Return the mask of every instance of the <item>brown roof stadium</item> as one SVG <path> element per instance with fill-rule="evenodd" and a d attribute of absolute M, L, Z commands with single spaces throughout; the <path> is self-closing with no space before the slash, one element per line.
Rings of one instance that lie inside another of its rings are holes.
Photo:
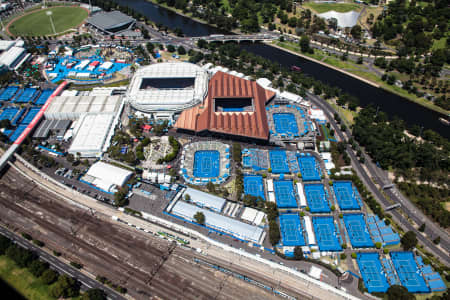
<path fill-rule="evenodd" d="M 177 129 L 203 135 L 215 134 L 221 136 L 226 136 L 238 138 L 249 138 L 263 141 L 267 141 L 269 137 L 269 131 L 265 108 L 266 103 L 274 97 L 275 93 L 265 89 L 260 86 L 254 81 L 244 79 L 225 73 L 219 71 L 210 79 L 208 90 L 208 94 L 202 103 L 192 108 L 182 112 L 175 125 Z M 252 98 L 253 111 L 225 112 L 219 112 L 215 111 L 215 99 L 222 99 L 227 99 Z"/>

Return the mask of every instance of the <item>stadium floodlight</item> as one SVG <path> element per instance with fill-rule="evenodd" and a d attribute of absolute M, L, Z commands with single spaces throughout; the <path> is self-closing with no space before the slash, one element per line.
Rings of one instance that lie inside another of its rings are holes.
<path fill-rule="evenodd" d="M 52 11 L 48 10 L 50 11 L 47 11 L 46 13 L 49 17 L 52 28 L 55 35 L 56 35 L 56 32 L 54 24 L 52 18 Z"/>

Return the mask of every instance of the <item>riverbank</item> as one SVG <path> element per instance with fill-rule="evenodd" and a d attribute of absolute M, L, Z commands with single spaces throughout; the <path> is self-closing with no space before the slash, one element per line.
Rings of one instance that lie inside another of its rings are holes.
<path fill-rule="evenodd" d="M 408 93 L 407 91 L 397 86 L 388 84 L 375 74 L 356 69 L 347 71 L 342 69 L 342 64 L 347 64 L 339 60 L 328 57 L 319 53 L 309 54 L 301 53 L 295 49 L 295 47 L 286 43 L 278 42 L 267 42 L 266 44 L 292 54 L 314 62 L 345 74 L 375 87 L 383 89 L 391 93 L 395 94 L 415 103 L 446 116 L 450 114 L 450 111 L 444 109 L 423 98 L 420 98 L 413 94 Z"/>

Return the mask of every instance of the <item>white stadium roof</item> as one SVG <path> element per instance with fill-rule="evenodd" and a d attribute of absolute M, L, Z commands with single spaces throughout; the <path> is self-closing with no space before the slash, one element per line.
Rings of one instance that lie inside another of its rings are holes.
<path fill-rule="evenodd" d="M 220 198 L 220 197 L 203 192 L 202 191 L 191 188 L 187 188 L 183 194 L 183 196 L 187 194 L 189 194 L 190 197 L 192 202 L 202 207 L 210 208 L 211 209 L 220 212 L 223 208 L 226 201 L 224 198 Z"/>
<path fill-rule="evenodd" d="M 228 217 L 213 212 L 179 200 L 174 206 L 171 213 L 192 221 L 194 220 L 194 215 L 198 212 L 202 212 L 205 217 L 205 225 L 212 228 L 229 234 L 243 240 L 261 244 L 264 237 L 262 228 L 244 223 Z"/>
<path fill-rule="evenodd" d="M 333 10 L 318 15 L 320 16 L 320 17 L 328 20 L 332 18 L 336 18 L 338 22 L 337 26 L 342 27 L 352 27 L 357 24 L 357 21 L 359 17 L 360 13 L 356 11 L 351 11 L 343 13 L 337 12 Z"/>
<path fill-rule="evenodd" d="M 132 172 L 100 161 L 93 164 L 88 171 L 85 176 L 91 177 L 90 182 L 99 188 L 106 191 L 111 191 L 112 188 L 116 186 L 123 186 L 132 175 L 134 173 Z"/>
<path fill-rule="evenodd" d="M 137 70 L 129 86 L 127 94 L 127 99 L 135 109 L 146 112 L 169 111 L 178 112 L 202 102 L 207 93 L 208 85 L 208 73 L 202 68 L 194 64 L 183 62 L 178 62 L 174 63 L 158 63 L 143 67 Z M 168 88 L 160 89 L 156 88 L 148 89 L 140 89 L 144 79 L 174 79 L 176 78 L 195 78 L 194 87 L 184 88 Z"/>

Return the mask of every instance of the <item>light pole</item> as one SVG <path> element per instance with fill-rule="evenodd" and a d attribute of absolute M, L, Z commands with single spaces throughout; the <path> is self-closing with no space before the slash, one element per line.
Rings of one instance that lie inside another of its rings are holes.
<path fill-rule="evenodd" d="M 49 17 L 52 28 L 55 35 L 56 35 L 56 32 L 54 24 L 51 15 L 52 17 L 52 11 L 48 10 L 50 11 L 47 11 L 46 13 Z"/>

